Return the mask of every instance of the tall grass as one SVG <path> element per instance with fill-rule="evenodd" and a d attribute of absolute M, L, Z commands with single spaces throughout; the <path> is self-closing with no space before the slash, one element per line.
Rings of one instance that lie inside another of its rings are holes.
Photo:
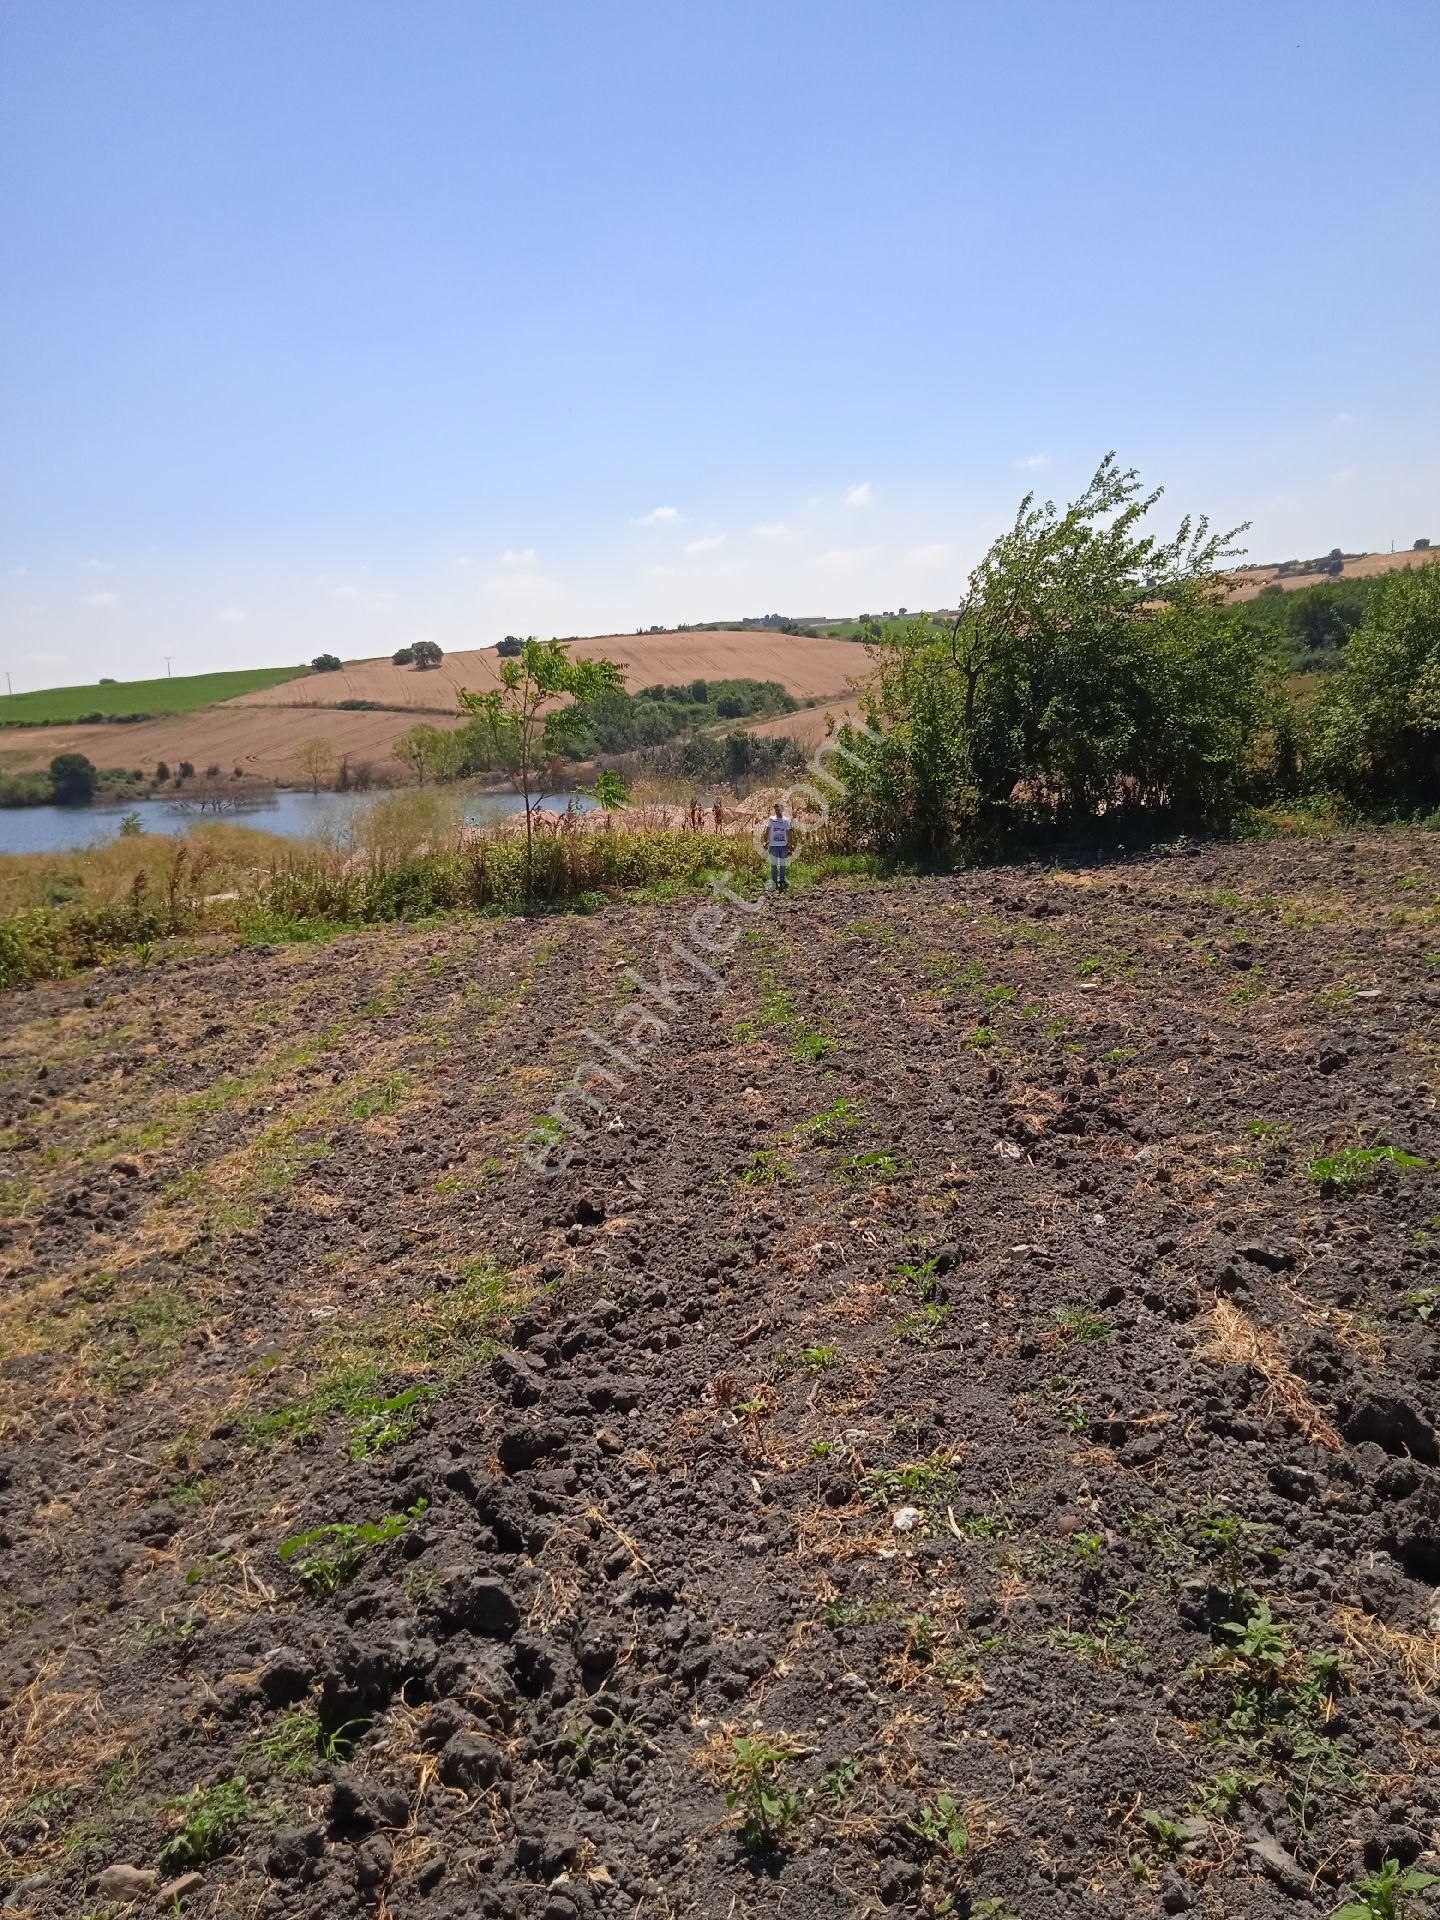
<path fill-rule="evenodd" d="M 517 911 L 527 906 L 597 906 L 616 892 L 640 890 L 661 898 L 705 887 L 715 871 L 757 878 L 762 866 L 750 840 L 685 829 L 550 818 L 537 829 L 528 883 L 524 836 L 508 827 L 479 832 L 466 828 L 453 796 L 421 790 L 387 795 L 335 835 L 296 842 L 217 822 L 196 827 L 181 840 L 139 834 L 71 854 L 0 857 L 0 988 L 63 975 L 131 951 L 147 961 L 154 941 L 174 934 L 236 932 L 250 941 L 322 938 L 347 927 L 465 911 Z"/>

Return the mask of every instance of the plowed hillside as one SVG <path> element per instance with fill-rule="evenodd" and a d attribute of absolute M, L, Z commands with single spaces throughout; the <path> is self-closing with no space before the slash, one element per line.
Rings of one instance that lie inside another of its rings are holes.
<path fill-rule="evenodd" d="M 200 771 L 215 763 L 227 773 L 235 766 L 263 777 L 283 780 L 296 778 L 295 751 L 301 741 L 321 735 L 353 761 L 369 760 L 379 769 L 396 770 L 390 744 L 414 719 L 391 712 L 347 712 L 306 707 L 255 709 L 229 703 L 198 711 L 134 724 L 68 725 L 19 729 L 0 735 L 0 768 L 22 770 L 46 767 L 57 753 L 84 752 L 97 767 L 143 768 L 148 774 L 162 759 L 174 768 L 187 759 Z M 458 724 L 458 715 L 445 717 Z"/>
<path fill-rule="evenodd" d="M 295 778 L 295 750 L 301 741 L 321 735 L 354 761 L 369 760 L 381 773 L 399 773 L 392 741 L 422 717 L 436 726 L 459 725 L 458 694 L 463 687 L 481 692 L 498 684 L 498 657 L 492 648 L 449 653 L 437 670 L 397 667 L 388 659 L 352 662 L 339 672 L 314 674 L 200 711 L 131 725 L 74 725 L 16 730 L 0 735 L 0 766 L 13 771 L 44 767 L 60 752 L 84 752 L 96 765 L 153 768 L 158 761 L 216 764 L 282 780 Z M 719 631 L 603 636 L 576 642 L 576 651 L 612 659 L 623 667 L 631 691 L 659 682 L 677 684 L 699 677 L 775 679 L 801 700 L 844 694 L 849 682 L 869 669 L 865 651 L 851 642 L 724 629 Z M 338 703 L 359 699 L 376 701 L 383 711 L 343 711 Z"/>
<path fill-rule="evenodd" d="M 841 641 L 735 630 L 612 635 L 576 641 L 574 652 L 611 659 L 622 667 L 631 691 L 656 683 L 680 684 L 698 677 L 776 679 L 800 699 L 842 693 L 851 678 L 866 671 L 866 655 L 854 645 Z M 492 648 L 450 652 L 438 668 L 427 670 L 395 666 L 389 659 L 349 662 L 342 671 L 257 691 L 229 704 L 237 707 L 290 706 L 299 701 L 332 705 L 348 699 L 370 699 L 395 709 L 454 714 L 460 689 L 483 691 L 498 684 L 499 657 Z"/>
<path fill-rule="evenodd" d="M 1294 591 L 1326 582 L 1334 576 L 1322 571 L 1282 573 L 1279 567 L 1273 565 L 1237 569 L 1234 575 L 1234 598 L 1244 600 L 1255 598 L 1266 585 L 1277 584 L 1287 591 Z M 1396 570 L 1427 564 L 1440 556 L 1440 549 L 1419 551 L 1407 550 L 1396 553 L 1369 553 L 1348 557 L 1343 561 L 1341 577 L 1353 579 L 1373 578 Z M 283 686 L 266 690 L 269 694 L 283 694 Z"/>

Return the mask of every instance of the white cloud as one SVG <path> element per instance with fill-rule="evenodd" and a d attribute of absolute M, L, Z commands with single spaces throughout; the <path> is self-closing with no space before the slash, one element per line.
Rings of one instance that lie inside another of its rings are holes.
<path fill-rule="evenodd" d="M 1334 428 L 1346 428 L 1360 424 L 1362 416 L 1354 412 L 1341 410 L 1332 417 L 1331 424 Z"/>
<path fill-rule="evenodd" d="M 248 616 L 245 610 L 237 606 L 227 605 L 219 610 L 215 616 L 217 623 L 230 626 L 234 626 L 244 623 Z"/>
<path fill-rule="evenodd" d="M 873 499 L 873 488 L 870 482 L 863 482 L 850 486 L 845 493 L 845 504 L 853 509 L 867 506 Z"/>
<path fill-rule="evenodd" d="M 1347 465 L 1339 468 L 1330 474 L 1330 481 L 1333 486 L 1343 487 L 1349 484 L 1356 476 L 1356 469 L 1352 466 Z"/>
<path fill-rule="evenodd" d="M 640 525 L 654 525 L 676 521 L 679 517 L 679 509 L 672 505 L 662 505 L 637 518 L 633 524 Z"/>
<path fill-rule="evenodd" d="M 1016 458 L 1012 463 L 1016 469 L 1037 471 L 1049 466 L 1052 458 L 1048 452 L 1041 451 Z"/>
<path fill-rule="evenodd" d="M 816 568 L 837 572 L 849 572 L 862 565 L 880 551 L 877 544 L 850 548 L 834 548 L 815 556 L 812 563 Z"/>
<path fill-rule="evenodd" d="M 463 569 L 469 568 L 473 563 L 473 557 L 468 555 L 459 555 L 454 558 L 453 565 L 458 568 Z"/>
<path fill-rule="evenodd" d="M 756 524 L 751 530 L 754 537 L 766 540 L 786 540 L 793 537 L 793 532 L 786 522 L 780 521 Z"/>
<path fill-rule="evenodd" d="M 697 555 L 712 551 L 725 544 L 726 537 L 723 533 L 700 537 L 687 543 L 684 550 L 688 554 Z"/>
<path fill-rule="evenodd" d="M 906 564 L 915 567 L 924 569 L 948 565 L 953 558 L 954 548 L 950 542 L 935 542 L 919 546 L 909 551 L 905 556 Z"/>
<path fill-rule="evenodd" d="M 534 548 L 520 550 L 508 548 L 501 554 L 500 563 L 504 568 L 528 572 L 534 571 L 538 563 L 538 554 Z"/>
<path fill-rule="evenodd" d="M 110 608 L 118 604 L 119 596 L 114 592 L 102 590 L 83 596 L 81 604 L 87 606 L 98 609 Z"/>
<path fill-rule="evenodd" d="M 344 600 L 354 600 L 360 598 L 360 589 L 352 583 L 344 583 L 331 589 L 332 597 Z"/>
<path fill-rule="evenodd" d="M 84 571 L 112 571 L 113 563 L 97 558 L 90 558 L 84 564 Z"/>

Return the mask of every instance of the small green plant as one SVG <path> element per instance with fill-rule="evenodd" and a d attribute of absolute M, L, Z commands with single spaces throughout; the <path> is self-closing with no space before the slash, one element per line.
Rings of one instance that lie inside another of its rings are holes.
<path fill-rule="evenodd" d="M 1055 1310 L 1055 1317 L 1063 1339 L 1085 1343 L 1101 1342 L 1112 1333 L 1111 1322 L 1081 1306 L 1070 1306 Z"/>
<path fill-rule="evenodd" d="M 1147 1831 L 1157 1851 L 1167 1858 L 1178 1854 L 1183 1843 L 1184 1835 L 1181 1824 L 1158 1810 L 1144 1810 L 1141 1816 Z"/>
<path fill-rule="evenodd" d="M 947 1852 L 956 1859 L 963 1859 L 969 1848 L 969 1833 L 952 1796 L 941 1794 L 932 1802 L 921 1805 L 914 1819 L 907 1823 L 909 1830 L 933 1848 Z"/>
<path fill-rule="evenodd" d="M 1422 1321 L 1428 1323 L 1440 1309 L 1440 1287 L 1427 1286 L 1409 1292 L 1405 1297 L 1405 1304 L 1414 1309 Z"/>
<path fill-rule="evenodd" d="M 852 1756 L 844 1756 L 825 1771 L 819 1783 L 819 1793 L 829 1801 L 836 1814 L 842 1813 L 845 1804 L 861 1775 L 861 1762 Z"/>
<path fill-rule="evenodd" d="M 927 1461 L 907 1464 L 895 1469 L 876 1469 L 864 1474 L 860 1486 L 861 1495 L 873 1505 L 882 1507 L 907 1502 L 924 1507 L 953 1497 L 956 1481 L 954 1463 L 950 1455 L 938 1451 Z"/>
<path fill-rule="evenodd" d="M 910 1343 L 926 1347 L 934 1346 L 940 1339 L 951 1312 L 949 1305 L 933 1300 L 924 1300 L 921 1305 L 902 1316 L 896 1324 L 897 1337 Z"/>
<path fill-rule="evenodd" d="M 896 1177 L 901 1173 L 901 1163 L 895 1155 L 885 1150 L 873 1150 L 852 1155 L 840 1163 L 839 1171 L 842 1177 L 853 1180 L 869 1178 L 888 1179 Z"/>
<path fill-rule="evenodd" d="M 1397 1859 L 1386 1859 L 1378 1872 L 1352 1884 L 1346 1900 L 1334 1912 L 1331 1920 L 1403 1920 L 1409 1895 L 1422 1892 L 1440 1883 L 1440 1876 L 1418 1869 L 1402 1870 Z"/>
<path fill-rule="evenodd" d="M 403 1534 L 409 1525 L 423 1516 L 428 1504 L 422 1499 L 404 1513 L 392 1514 L 377 1522 L 351 1523 L 331 1523 L 288 1538 L 280 1545 L 280 1557 L 303 1585 L 318 1596 L 334 1594 L 352 1579 L 369 1550 Z"/>
<path fill-rule="evenodd" d="M 1235 1641 L 1230 1650 L 1232 1657 L 1258 1679 L 1270 1679 L 1285 1668 L 1290 1654 L 1289 1637 L 1294 1631 L 1290 1624 L 1276 1620 L 1268 1603 L 1260 1600 L 1243 1622 L 1229 1621 L 1223 1623 L 1222 1630 Z"/>
<path fill-rule="evenodd" d="M 1290 1131 L 1289 1124 L 1258 1119 L 1243 1123 L 1242 1132 L 1259 1142 L 1266 1144 L 1274 1143 L 1284 1138 Z"/>
<path fill-rule="evenodd" d="M 812 1374 L 820 1374 L 845 1365 L 845 1356 L 839 1348 L 833 1345 L 821 1345 L 803 1348 L 797 1357 L 801 1369 Z"/>
<path fill-rule="evenodd" d="M 802 1808 L 798 1796 L 782 1783 L 782 1768 L 792 1756 L 791 1750 L 762 1734 L 749 1737 L 736 1735 L 732 1739 L 726 1806 L 742 1811 L 741 1843 L 752 1853 L 770 1853 L 798 1826 Z"/>
<path fill-rule="evenodd" d="M 763 1149 L 756 1152 L 743 1171 L 736 1176 L 738 1185 L 748 1188 L 767 1186 L 795 1178 L 795 1169 L 791 1161 L 778 1151 Z"/>
<path fill-rule="evenodd" d="M 1422 1170 L 1428 1165 L 1425 1159 L 1391 1146 L 1378 1146 L 1367 1148 L 1347 1148 L 1334 1155 L 1313 1157 L 1307 1170 L 1311 1179 L 1338 1192 L 1350 1192 L 1364 1188 L 1373 1180 L 1381 1166 L 1388 1165 L 1407 1170 Z"/>
<path fill-rule="evenodd" d="M 829 1107 L 795 1128 L 792 1137 L 798 1140 L 808 1140 L 823 1146 L 836 1146 L 859 1127 L 861 1119 L 861 1109 L 855 1101 L 847 1097 L 840 1097 Z"/>
<path fill-rule="evenodd" d="M 1103 1557 L 1104 1539 L 1100 1533 L 1077 1533 L 1071 1536 L 1071 1551 L 1077 1561 L 1086 1566 L 1097 1566 Z"/>
<path fill-rule="evenodd" d="M 1131 1046 L 1118 1046 L 1108 1050 L 1102 1057 L 1109 1064 L 1117 1066 L 1127 1064 L 1137 1056 L 1138 1049 Z"/>
<path fill-rule="evenodd" d="M 249 1785 L 240 1775 L 208 1787 L 197 1787 L 188 1795 L 169 1803 L 183 1814 L 181 1823 L 158 1855 L 162 1868 L 182 1870 L 201 1866 L 232 1851 L 239 1832 L 253 1811 Z"/>
<path fill-rule="evenodd" d="M 1196 1791 L 1190 1803 L 1193 1811 L 1221 1820 L 1230 1818 L 1245 1801 L 1265 1783 L 1262 1775 L 1238 1770 L 1227 1770 L 1206 1783 Z"/>

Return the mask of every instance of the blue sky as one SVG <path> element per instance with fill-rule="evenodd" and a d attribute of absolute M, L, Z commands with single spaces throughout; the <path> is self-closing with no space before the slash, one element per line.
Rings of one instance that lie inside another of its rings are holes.
<path fill-rule="evenodd" d="M 0 656 L 18 688 L 164 670 L 383 652 L 427 634 L 451 648 L 518 632 L 595 632 L 752 612 L 837 612 L 946 603 L 1027 486 L 1067 497 L 1110 446 L 1167 490 L 1167 504 L 1253 522 L 1254 558 L 1440 537 L 1440 140 L 1434 108 L 1433 5 L 1054 3 L 685 5 L 226 0 L 6 0 L 0 25 Z"/>

